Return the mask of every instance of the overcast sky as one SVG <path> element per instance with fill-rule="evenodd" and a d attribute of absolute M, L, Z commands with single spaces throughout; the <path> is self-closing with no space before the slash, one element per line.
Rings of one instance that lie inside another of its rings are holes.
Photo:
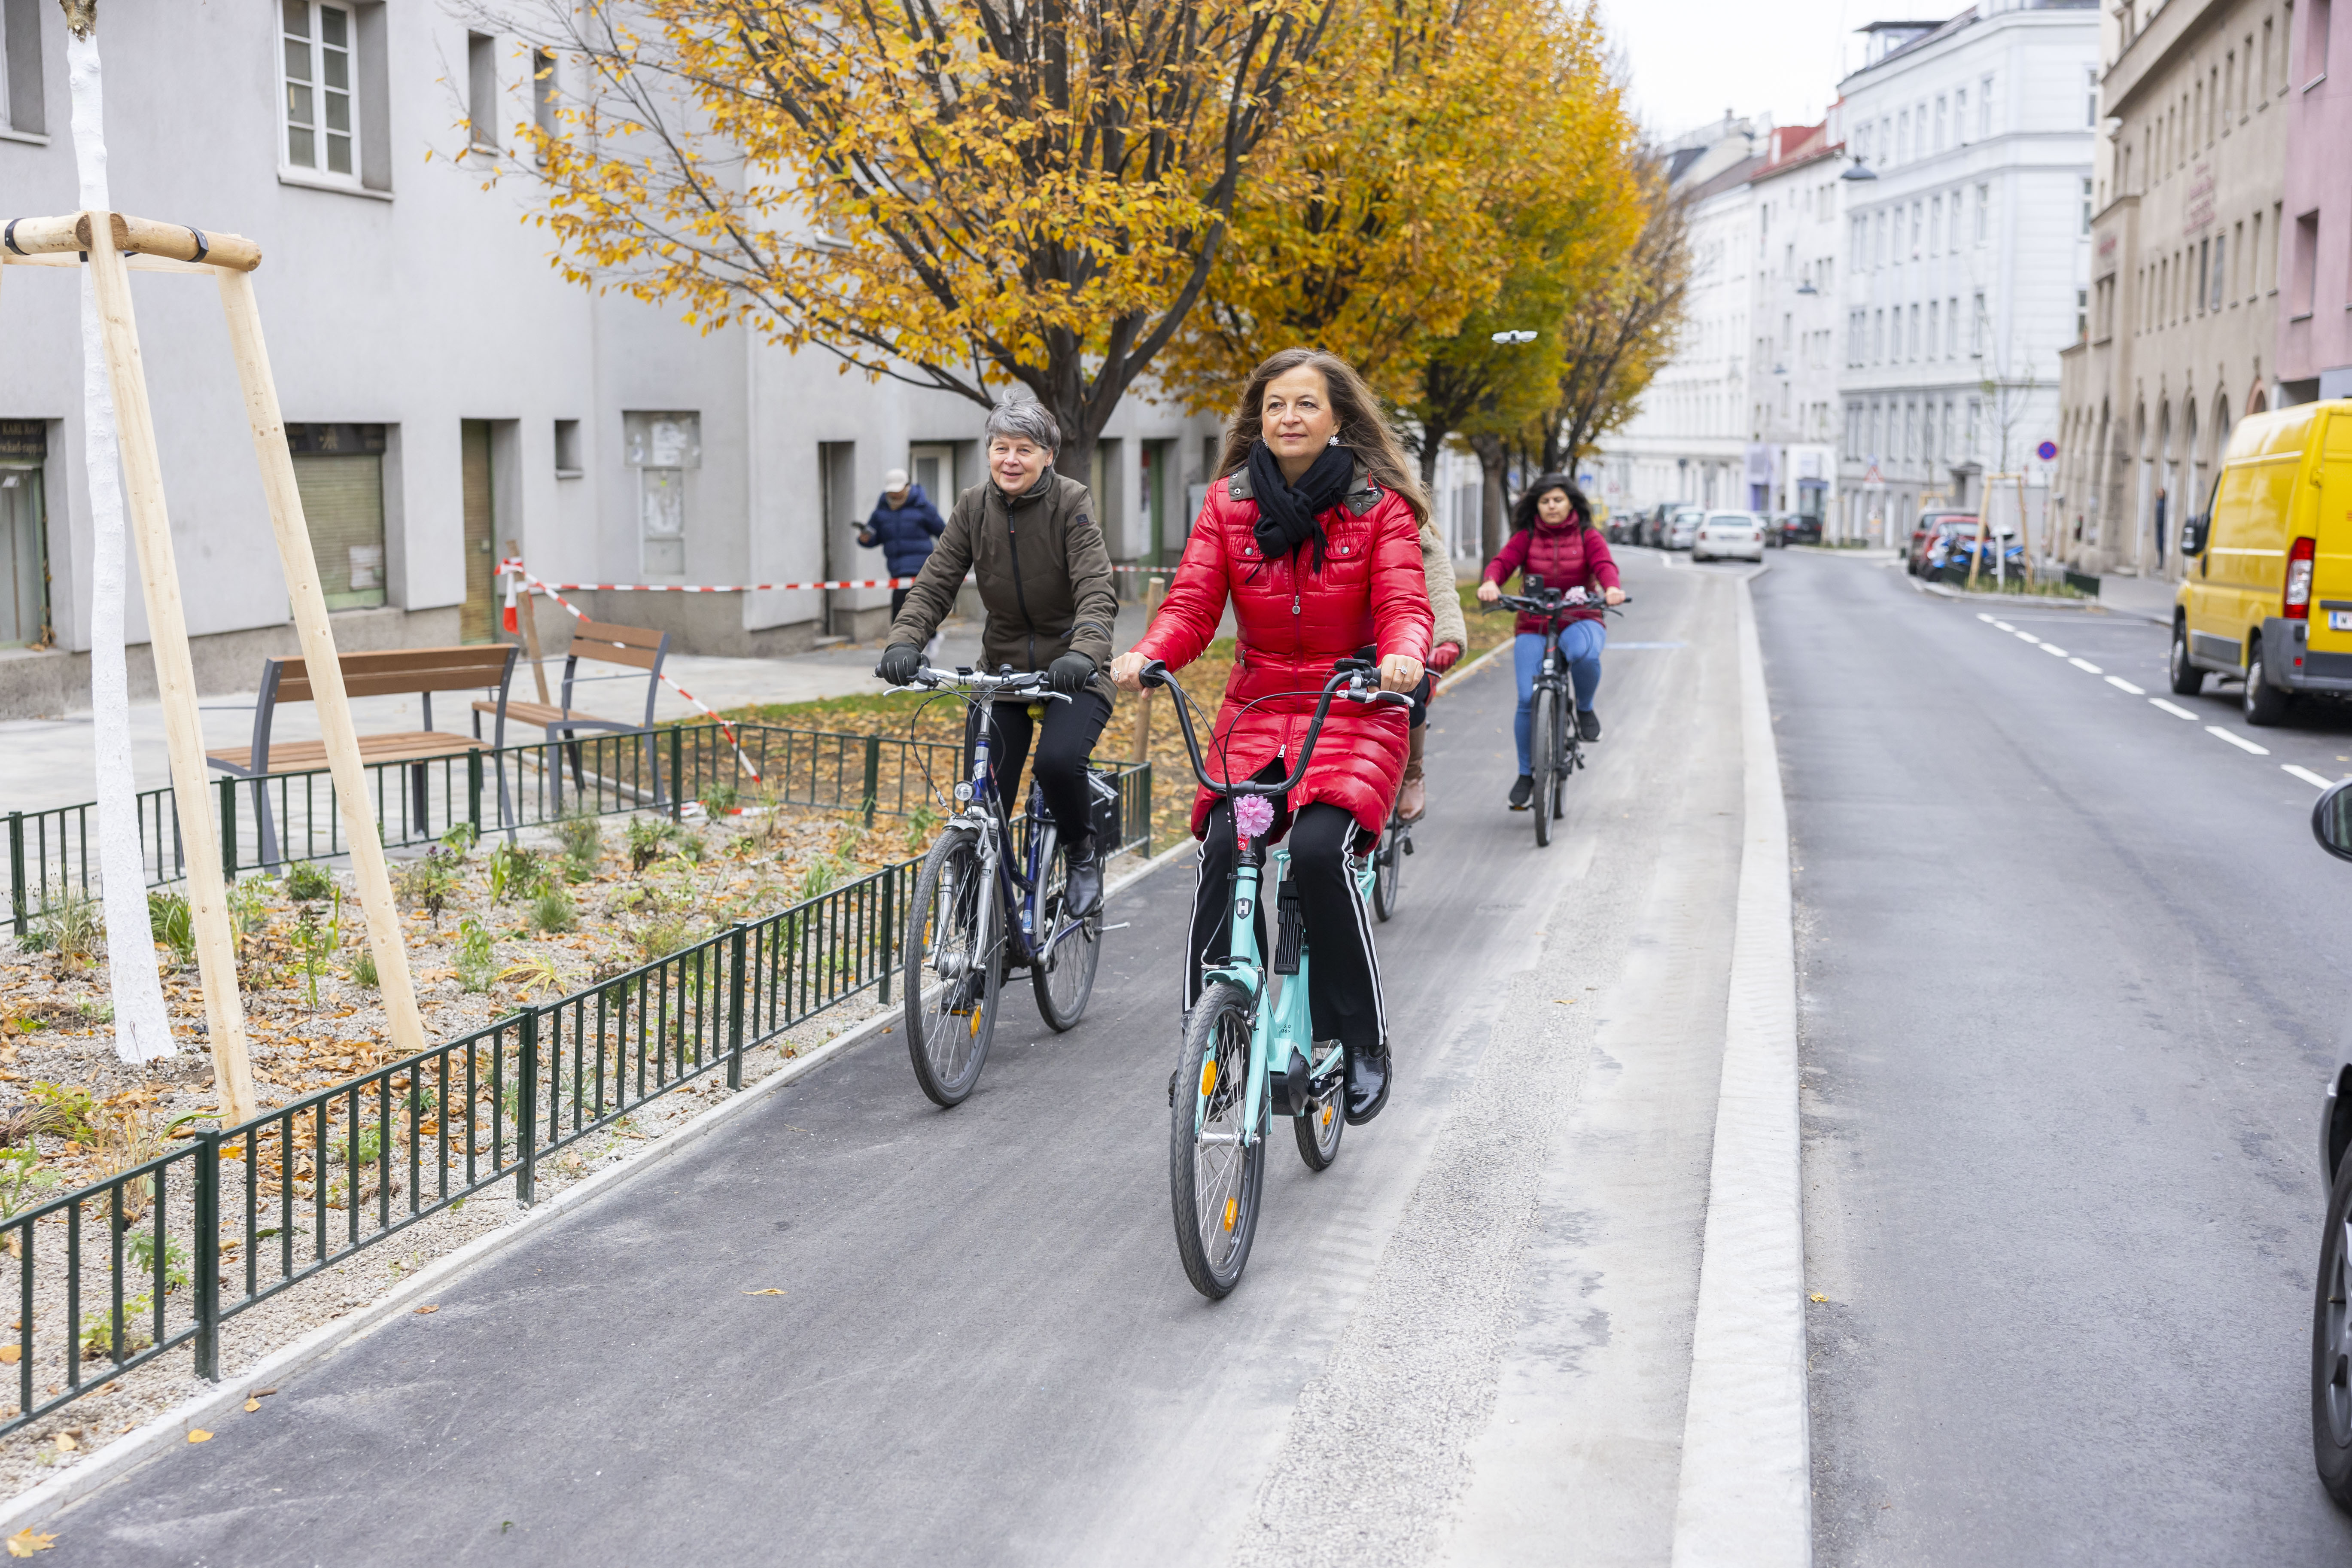
<path fill-rule="evenodd" d="M 1860 62 L 1860 39 L 1850 30 L 1875 20 L 1941 18 L 1962 10 L 1967 0 L 1936 0 L 1908 6 L 1896 0 L 1602 0 L 1602 13 L 1612 36 L 1628 60 L 1634 109 L 1646 126 L 1661 136 L 1674 136 L 1731 110 L 1739 115 L 1769 113 L 1775 124 L 1809 124 L 1822 118 L 1843 68 Z"/>

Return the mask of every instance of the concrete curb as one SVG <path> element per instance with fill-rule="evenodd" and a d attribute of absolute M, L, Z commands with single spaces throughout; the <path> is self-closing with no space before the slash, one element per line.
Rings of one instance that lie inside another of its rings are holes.
<path fill-rule="evenodd" d="M 2098 610 L 2110 614 L 2134 615 L 2134 612 L 2120 612 L 2094 599 L 2032 599 L 2002 594 L 1973 593 L 1947 584 L 1913 578 L 1913 591 L 1957 602 L 2001 605 L 2019 609 L 2055 609 L 2077 612 Z"/>
<path fill-rule="evenodd" d="M 904 1016 L 895 1007 L 869 1017 L 654 1141 L 621 1162 L 541 1202 L 501 1228 L 479 1237 L 432 1263 L 357 1311 L 320 1326 L 207 1391 L 97 1450 L 70 1468 L 0 1505 L 0 1538 L 51 1518 L 169 1448 L 184 1445 L 189 1432 L 234 1415 L 256 1389 L 274 1387 L 371 1334 L 456 1281 L 460 1274 L 726 1127 L 765 1098 L 877 1037 Z M 1108 880 L 1106 900 L 1196 850 L 1190 839 Z"/>
<path fill-rule="evenodd" d="M 1676 1568 L 1802 1568 L 1811 1563 L 1811 1498 L 1796 996 L 1787 820 L 1750 586 L 1744 577 L 1739 585 L 1738 626 L 1745 787 L 1743 843 L 1723 1057 L 1696 1315 L 1672 1559 Z"/>

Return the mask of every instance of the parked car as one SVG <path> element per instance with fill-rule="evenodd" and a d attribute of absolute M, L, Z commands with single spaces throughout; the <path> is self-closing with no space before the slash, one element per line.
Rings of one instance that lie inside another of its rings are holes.
<path fill-rule="evenodd" d="M 1778 548 L 1786 544 L 1788 532 L 1800 520 L 1798 514 L 1786 512 L 1769 514 L 1765 517 L 1764 542 L 1767 548 Z"/>
<path fill-rule="evenodd" d="M 2180 545 L 2183 560 L 2196 562 L 2176 594 L 2169 671 L 2171 689 L 2181 696 L 2199 692 L 2208 673 L 2243 677 L 2242 711 L 2247 723 L 2266 726 L 2282 721 L 2298 692 L 2352 695 L 2352 398 L 2300 405 L 2241 419 L 2232 433 L 2205 511 L 2184 522 Z"/>
<path fill-rule="evenodd" d="M 1962 586 L 1968 583 L 1979 544 L 1974 525 L 1939 532 L 1929 552 L 1925 575 Z M 1985 532 L 1983 563 L 1973 568 L 1979 588 L 2005 578 L 2022 580 L 2031 576 L 2022 544 L 2013 529 L 2003 525 Z"/>
<path fill-rule="evenodd" d="M 1822 523 L 1820 518 L 1799 513 L 1786 514 L 1788 521 L 1780 543 L 1819 544 L 1822 538 Z"/>
<path fill-rule="evenodd" d="M 1673 511 L 1677 509 L 1675 503 L 1661 502 L 1642 513 L 1633 542 L 1654 548 L 1664 548 Z"/>
<path fill-rule="evenodd" d="M 1689 550 L 1693 547 L 1706 513 L 1701 509 L 1682 507 L 1675 510 L 1668 520 L 1661 543 L 1663 547 L 1671 550 Z"/>
<path fill-rule="evenodd" d="M 1764 536 L 1768 525 L 1764 518 L 1753 512 L 1716 510 L 1704 513 L 1691 545 L 1693 561 L 1735 558 L 1762 562 L 1765 546 Z"/>
<path fill-rule="evenodd" d="M 1913 528 L 1906 554 L 1906 570 L 1914 575 L 1926 575 L 1928 553 L 1938 540 L 1955 532 L 1966 532 L 1972 537 L 1979 522 L 1978 515 L 1951 511 L 1929 511 L 1922 513 Z"/>
<path fill-rule="evenodd" d="M 2339 1506 L 2352 1510 L 2352 1247 L 2347 1247 L 2347 1226 L 2352 1220 L 2352 1046 L 2345 1046 L 2324 1089 L 2319 1128 L 2320 1176 L 2326 1197 L 2315 1299 L 2311 1375 L 2311 1418 L 2315 1465 L 2325 1488 Z M 2311 826 L 2321 847 L 2340 858 L 2352 860 L 2352 780 L 2333 784 L 2315 802 Z"/>

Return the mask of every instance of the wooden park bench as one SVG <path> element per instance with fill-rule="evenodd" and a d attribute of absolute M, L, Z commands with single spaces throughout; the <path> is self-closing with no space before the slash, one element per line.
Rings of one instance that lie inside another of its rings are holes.
<path fill-rule="evenodd" d="M 411 763 L 411 805 L 419 829 L 427 822 L 427 764 L 433 760 L 502 745 L 506 698 L 519 651 L 517 644 L 493 644 L 340 654 L 343 685 L 349 697 L 417 694 L 422 697 L 424 730 L 356 737 L 363 764 Z M 326 745 L 320 741 L 271 743 L 275 709 L 281 703 L 312 700 L 313 693 L 303 658 L 265 659 L 250 746 L 209 751 L 210 765 L 234 776 L 251 779 L 264 865 L 279 863 L 279 847 L 265 781 L 269 773 L 325 769 Z M 495 700 L 476 703 L 500 715 L 492 741 L 432 729 L 432 692 L 487 689 L 496 692 Z M 500 825 L 509 824 L 511 813 L 501 769 L 499 782 Z"/>
<path fill-rule="evenodd" d="M 500 700 L 473 703 L 477 736 L 483 713 L 498 713 L 521 726 L 543 727 L 548 742 L 576 742 L 579 731 L 643 733 L 654 805 L 664 801 L 658 749 L 653 734 L 656 705 L 669 638 L 668 633 L 583 619 L 575 622 L 562 675 L 560 704 Z M 583 658 L 645 672 L 643 717 L 618 721 L 584 712 L 572 706 L 576 682 L 630 679 L 620 675 L 579 675 Z M 586 784 L 578 744 L 565 746 L 576 789 L 585 795 Z M 555 811 L 561 815 L 562 770 L 559 763 L 547 771 L 553 784 Z"/>

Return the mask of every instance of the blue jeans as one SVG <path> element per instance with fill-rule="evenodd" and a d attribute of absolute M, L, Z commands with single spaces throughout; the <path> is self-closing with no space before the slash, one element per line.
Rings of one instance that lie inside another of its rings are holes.
<path fill-rule="evenodd" d="M 1570 674 L 1577 710 L 1591 711 L 1601 674 L 1601 657 L 1607 638 L 1602 622 L 1595 619 L 1570 622 L 1559 632 L 1559 647 Z M 1517 687 L 1517 705 L 1513 724 L 1520 774 L 1531 773 L 1529 755 L 1533 683 L 1542 663 L 1545 638 L 1538 634 L 1518 634 L 1514 640 L 1514 663 Z"/>

